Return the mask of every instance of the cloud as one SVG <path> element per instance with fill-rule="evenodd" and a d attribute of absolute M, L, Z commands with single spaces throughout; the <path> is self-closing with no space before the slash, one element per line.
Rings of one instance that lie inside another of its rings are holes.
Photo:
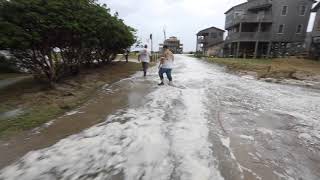
<path fill-rule="evenodd" d="M 213 26 L 224 29 L 225 15 L 223 13 L 233 6 L 246 1 L 247 0 L 99 0 L 100 3 L 105 3 L 113 12 L 117 11 L 122 19 L 129 25 L 138 30 L 137 34 L 145 43 L 151 32 L 154 38 L 154 46 L 156 50 L 158 48 L 158 44 L 163 42 L 163 28 L 165 25 L 167 32 L 167 36 L 177 36 L 184 45 L 184 50 L 187 51 L 195 50 L 196 44 L 196 38 L 195 34 L 202 29 Z M 309 29 L 310 30 L 312 26 L 310 24 Z M 313 15 L 311 19 L 314 19 Z"/>
<path fill-rule="evenodd" d="M 234 5 L 244 2 L 246 0 L 167 0 L 99 0 L 100 3 L 105 3 L 113 12 L 117 11 L 122 19 L 129 25 L 138 30 L 137 34 L 145 43 L 151 32 L 153 34 L 154 40 L 154 48 L 158 49 L 158 44 L 163 42 L 163 28 L 166 26 L 167 36 L 177 36 L 184 45 L 184 50 L 189 51 L 194 50 L 196 45 L 196 38 L 195 34 L 200 30 L 207 27 L 216 26 L 220 28 L 224 28 L 225 17 L 224 12 Z"/>

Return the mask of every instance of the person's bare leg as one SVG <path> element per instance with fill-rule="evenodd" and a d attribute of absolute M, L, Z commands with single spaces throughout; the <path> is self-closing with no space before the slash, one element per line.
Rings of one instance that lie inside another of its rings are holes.
<path fill-rule="evenodd" d="M 166 72 L 167 77 L 169 81 L 169 85 L 173 85 L 172 81 L 173 81 L 171 73 L 172 71 L 172 69 L 168 69 Z"/>
<path fill-rule="evenodd" d="M 162 68 L 160 68 L 159 71 L 159 76 L 161 81 L 158 85 L 160 86 L 164 85 L 164 80 L 163 82 L 164 78 L 164 75 L 163 77 L 164 72 Z"/>

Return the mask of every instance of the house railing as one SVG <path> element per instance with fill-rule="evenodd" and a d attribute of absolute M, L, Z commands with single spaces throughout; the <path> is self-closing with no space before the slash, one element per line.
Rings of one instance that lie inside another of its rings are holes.
<path fill-rule="evenodd" d="M 272 16 L 270 15 L 238 15 L 240 16 L 236 16 L 226 22 L 226 29 L 240 23 L 257 23 L 261 22 L 266 23 L 272 23 Z"/>
<path fill-rule="evenodd" d="M 249 9 L 257 9 L 265 7 L 266 9 L 271 8 L 272 5 L 271 0 L 260 0 L 258 1 L 250 1 L 237 8 L 237 10 L 230 11 L 227 15 L 225 27 L 227 29 L 242 22 L 247 22 L 251 23 L 258 22 L 272 22 L 273 20 L 272 14 L 270 10 L 266 11 L 256 11 L 257 13 L 249 13 L 255 11 Z M 243 6 L 243 9 L 240 8 Z"/>
<path fill-rule="evenodd" d="M 271 38 L 271 32 L 235 32 L 237 33 L 232 33 L 228 35 L 226 40 L 229 41 L 269 41 Z"/>

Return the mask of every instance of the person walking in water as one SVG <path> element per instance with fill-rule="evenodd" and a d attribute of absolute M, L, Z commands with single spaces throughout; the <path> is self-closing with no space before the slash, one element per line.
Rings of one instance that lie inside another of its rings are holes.
<path fill-rule="evenodd" d="M 126 62 L 127 63 L 128 63 L 128 59 L 130 52 L 127 48 L 124 53 L 125 58 Z"/>
<path fill-rule="evenodd" d="M 148 66 L 150 62 L 151 53 L 149 52 L 147 48 L 149 47 L 146 45 L 145 45 L 143 50 L 141 51 L 140 52 L 138 56 L 138 61 L 141 62 L 142 62 L 142 66 L 144 74 L 144 77 L 146 77 L 147 73 Z"/>
<path fill-rule="evenodd" d="M 164 45 L 163 48 L 163 58 L 162 56 L 161 61 L 159 67 L 159 75 L 161 82 L 157 85 L 161 86 L 164 85 L 164 78 L 163 74 L 166 73 L 166 75 L 169 81 L 169 85 L 172 85 L 172 74 L 171 76 L 173 65 L 174 60 L 174 56 L 173 54 L 168 48 L 168 46 Z"/>

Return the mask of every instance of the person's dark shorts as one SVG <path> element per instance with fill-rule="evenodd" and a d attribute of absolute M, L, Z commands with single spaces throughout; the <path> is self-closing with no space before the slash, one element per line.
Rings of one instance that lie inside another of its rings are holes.
<path fill-rule="evenodd" d="M 145 77 L 146 75 L 149 63 L 145 62 L 142 62 L 142 66 L 144 74 Z"/>

